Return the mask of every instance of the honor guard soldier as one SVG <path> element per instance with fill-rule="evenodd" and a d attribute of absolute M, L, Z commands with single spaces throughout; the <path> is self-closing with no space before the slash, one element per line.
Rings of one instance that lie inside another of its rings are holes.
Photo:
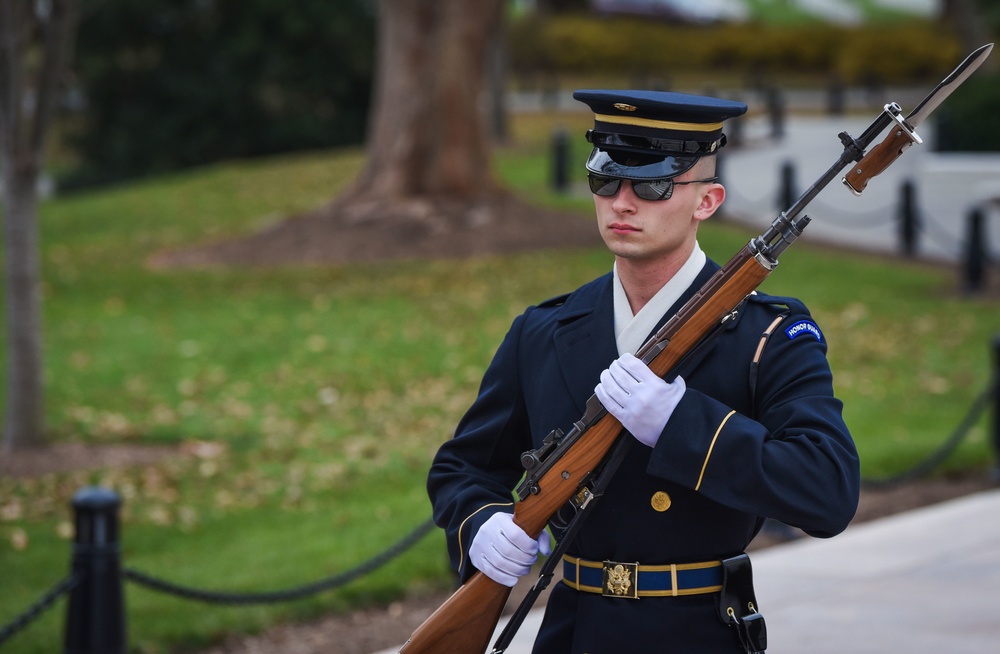
<path fill-rule="evenodd" d="M 800 301 L 756 293 L 747 298 L 728 322 L 663 380 L 633 354 L 720 268 L 698 246 L 697 227 L 718 211 L 727 194 L 716 173 L 718 150 L 726 144 L 722 123 L 746 112 L 744 103 L 671 92 L 581 90 L 573 95 L 592 109 L 596 119 L 586 138 L 594 146 L 586 164 L 600 234 L 615 260 L 611 271 L 570 293 L 528 308 L 515 319 L 484 375 L 478 396 L 450 439 L 441 445 L 429 473 L 428 488 L 437 524 L 446 530 L 450 561 L 464 581 L 477 570 L 507 587 L 529 572 L 538 554 L 552 551 L 548 530 L 535 540 L 514 523 L 512 490 L 524 474 L 520 454 L 539 447 L 549 431 L 574 424 L 593 393 L 635 440 L 602 497 L 567 548 L 561 582 L 553 587 L 533 650 L 534 654 L 618 654 L 625 652 L 731 653 L 761 651 L 766 647 L 743 553 L 768 517 L 822 538 L 844 531 L 856 511 L 859 493 L 859 458 L 834 394 L 824 334 Z M 739 615 L 726 617 L 726 609 L 737 602 Z M 562 525 L 552 523 L 551 533 L 558 541 Z"/>

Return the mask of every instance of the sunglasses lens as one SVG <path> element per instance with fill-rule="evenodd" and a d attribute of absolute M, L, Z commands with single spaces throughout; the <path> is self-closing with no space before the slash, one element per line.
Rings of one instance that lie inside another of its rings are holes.
<path fill-rule="evenodd" d="M 619 188 L 621 180 L 616 178 L 607 177 L 593 174 L 589 174 L 588 177 L 591 192 L 597 195 L 607 197 L 615 195 Z"/>
<path fill-rule="evenodd" d="M 640 181 L 631 180 L 632 189 L 636 196 L 644 200 L 654 201 L 670 199 L 673 188 L 673 181 L 669 179 L 662 179 L 658 180 Z M 603 176 L 590 173 L 588 177 L 591 192 L 598 196 L 609 197 L 613 196 L 618 192 L 622 179 Z"/>
<path fill-rule="evenodd" d="M 642 199 L 652 201 L 665 200 L 670 198 L 673 190 L 673 181 L 670 179 L 662 179 L 641 182 L 633 181 L 631 185 L 636 196 Z"/>

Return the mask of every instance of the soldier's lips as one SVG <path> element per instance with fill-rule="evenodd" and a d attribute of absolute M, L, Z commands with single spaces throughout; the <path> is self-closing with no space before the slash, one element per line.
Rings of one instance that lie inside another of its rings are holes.
<path fill-rule="evenodd" d="M 637 228 L 631 225 L 624 223 L 613 223 L 609 225 L 609 230 L 617 234 L 624 234 L 635 233 L 641 231 Z"/>

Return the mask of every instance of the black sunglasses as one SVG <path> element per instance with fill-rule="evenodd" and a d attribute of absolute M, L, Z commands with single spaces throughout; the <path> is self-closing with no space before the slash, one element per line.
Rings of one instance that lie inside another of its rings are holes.
<path fill-rule="evenodd" d="M 671 197 L 674 185 L 683 185 L 701 183 L 713 183 L 718 181 L 718 176 L 705 179 L 686 181 L 676 181 L 671 178 L 648 180 L 630 180 L 634 194 L 641 199 L 651 201 L 667 200 Z M 604 176 L 589 172 L 588 177 L 590 188 L 593 194 L 605 197 L 614 196 L 619 190 L 622 178 Z"/>

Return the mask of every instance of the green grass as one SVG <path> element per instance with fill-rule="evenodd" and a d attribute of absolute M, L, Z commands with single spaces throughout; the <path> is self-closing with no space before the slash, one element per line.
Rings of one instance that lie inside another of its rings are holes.
<path fill-rule="evenodd" d="M 266 591 L 294 586 L 351 568 L 396 541 L 430 515 L 423 482 L 432 455 L 474 397 L 480 376 L 511 321 L 525 306 L 575 287 L 610 268 L 610 258 L 602 249 L 520 254 L 467 261 L 399 262 L 319 268 L 156 271 L 143 264 L 157 249 L 241 233 L 330 199 L 361 163 L 361 153 L 337 151 L 232 163 L 48 202 L 42 208 L 46 346 L 47 424 L 56 442 L 174 444 L 186 453 L 149 467 L 55 474 L 32 480 L 0 478 L 0 625 L 17 615 L 69 570 L 69 499 L 80 486 L 102 483 L 123 497 L 123 559 L 127 566 L 181 583 L 221 590 Z M 830 358 L 867 476 L 882 476 L 912 465 L 946 439 L 990 378 L 990 344 L 999 327 L 995 304 L 958 296 L 955 271 L 799 245 L 788 252 L 764 289 L 805 298 L 832 343 Z M 276 622 L 386 603 L 401 594 L 448 587 L 451 582 L 439 532 L 392 564 L 346 587 L 308 600 L 258 607 L 208 606 L 147 591 L 130 583 L 126 586 L 130 641 L 137 652 L 162 653 L 206 645 L 233 631 L 254 631 Z M 520 116 L 510 145 L 497 153 L 497 174 L 536 202 L 579 212 L 587 220 L 593 209 L 587 196 L 558 197 L 546 189 L 548 138 L 557 123 L 579 135 L 587 116 Z M 58 651 L 65 608 L 61 603 L 0 649 L 30 654 Z M 985 469 L 992 462 L 984 418 L 940 473 Z M 709 255 L 722 262 L 743 246 L 750 234 L 719 220 L 704 227 L 701 240 Z"/>
<path fill-rule="evenodd" d="M 753 20 L 770 25 L 793 26 L 821 22 L 823 19 L 799 7 L 797 3 L 787 0 L 745 0 Z M 852 0 L 851 2 L 860 12 L 863 22 L 867 24 L 880 24 L 909 19 L 913 19 L 915 13 L 885 7 L 874 0 Z"/>

